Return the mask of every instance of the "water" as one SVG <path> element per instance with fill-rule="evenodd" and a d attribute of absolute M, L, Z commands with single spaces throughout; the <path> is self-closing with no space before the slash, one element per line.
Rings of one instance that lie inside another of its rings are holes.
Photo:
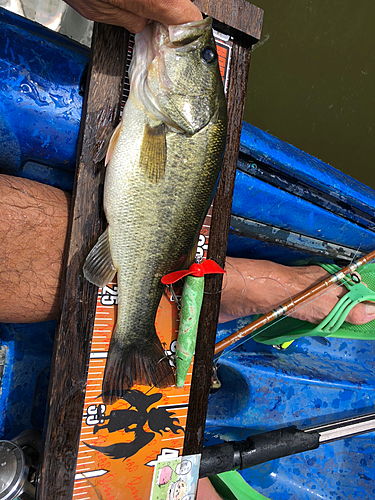
<path fill-rule="evenodd" d="M 271 2 L 264 0 L 253 0 L 255 4 L 264 9 L 265 14 L 261 41 L 254 47 L 252 57 L 245 111 L 245 120 L 319 158 L 345 173 L 375 189 L 375 137 L 375 100 L 373 96 L 375 85 L 375 2 L 371 0 L 282 0 Z"/>

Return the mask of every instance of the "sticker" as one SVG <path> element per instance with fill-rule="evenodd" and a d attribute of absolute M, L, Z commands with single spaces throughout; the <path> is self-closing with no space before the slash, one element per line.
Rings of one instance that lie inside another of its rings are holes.
<path fill-rule="evenodd" d="M 158 461 L 155 466 L 150 500 L 194 500 L 197 488 L 199 477 L 199 468 L 201 455 L 191 455 L 187 456 L 181 456 L 177 458 L 173 458 L 167 459 L 163 458 Z"/>
<path fill-rule="evenodd" d="M 218 58 L 219 67 L 221 76 L 223 81 L 224 91 L 226 95 L 228 90 L 230 66 L 231 62 L 231 57 L 233 45 L 233 38 L 228 36 L 226 37 L 221 33 L 215 31 L 214 33 Z"/>

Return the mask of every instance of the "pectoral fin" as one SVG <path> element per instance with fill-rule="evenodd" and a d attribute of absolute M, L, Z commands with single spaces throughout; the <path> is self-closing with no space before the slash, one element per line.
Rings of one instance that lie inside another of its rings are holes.
<path fill-rule="evenodd" d="M 108 233 L 108 229 L 106 229 L 88 255 L 83 268 L 83 272 L 86 279 L 92 283 L 100 287 L 104 286 L 112 280 L 116 273 L 116 269 L 113 265 L 110 249 Z"/>
<path fill-rule="evenodd" d="M 140 160 L 140 168 L 147 176 L 151 182 L 158 183 L 163 177 L 165 172 L 166 158 L 166 144 L 165 125 L 161 124 L 157 126 L 152 127 L 147 124 L 145 128 L 141 149 Z"/>

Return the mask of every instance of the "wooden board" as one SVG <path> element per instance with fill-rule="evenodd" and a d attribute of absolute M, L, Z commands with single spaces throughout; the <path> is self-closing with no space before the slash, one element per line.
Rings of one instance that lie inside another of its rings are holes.
<path fill-rule="evenodd" d="M 247 46 L 257 42 L 260 39 L 263 19 L 263 10 L 250 3 L 246 0 L 237 0 L 233 1 L 221 0 L 194 0 L 195 5 L 199 8 L 201 12 L 214 18 L 214 27 L 217 26 L 220 31 L 233 35 L 237 42 L 242 39 Z"/>
<path fill-rule="evenodd" d="M 81 423 L 84 405 L 85 391 L 96 300 L 96 289 L 83 278 L 81 270 L 86 255 L 103 229 L 102 198 L 103 168 L 94 162 L 100 146 L 117 123 L 128 39 L 124 29 L 95 24 L 89 73 L 89 81 L 82 123 L 80 157 L 77 173 L 71 219 L 71 232 L 67 252 L 67 262 L 62 314 L 55 342 L 55 350 L 51 376 L 48 407 L 48 417 L 45 432 L 44 447 L 37 491 L 37 500 L 60 500 L 72 498 Z M 220 263 L 224 262 L 235 170 L 239 144 L 251 46 L 253 38 L 242 37 L 234 43 L 232 58 L 232 69 L 229 79 L 229 126 L 224 166 L 213 209 L 212 225 L 215 236 L 209 247 L 209 256 Z M 210 375 L 220 298 L 220 294 L 206 295 L 204 307 L 207 325 L 201 325 L 208 337 L 199 336 L 193 375 L 193 390 L 191 394 L 184 451 L 199 453 L 202 445 Z M 208 290 L 218 291 L 221 287 L 221 280 L 208 280 Z M 260 24 L 258 15 L 255 24 Z M 209 7 L 205 13 L 210 14 Z"/>
<path fill-rule="evenodd" d="M 117 283 L 111 283 L 99 290 L 97 302 L 83 415 L 73 495 L 73 500 L 97 500 L 98 495 L 104 498 L 110 498 L 122 493 L 138 498 L 150 498 L 156 460 L 168 458 L 173 461 L 182 455 L 191 384 L 193 365 L 192 361 L 184 387 L 180 388 L 173 386 L 162 390 L 154 387 L 137 385 L 133 387 L 131 392 L 118 400 L 112 405 L 105 404 L 101 397 L 101 390 L 108 349 L 114 326 L 117 312 Z M 167 352 L 175 353 L 179 322 L 179 315 L 175 301 L 171 299 L 170 294 L 165 290 L 157 312 L 155 324 L 157 333 Z M 233 42 L 231 38 L 215 32 L 220 69 L 225 88 L 228 88 L 231 53 Z M 211 208 L 204 221 L 198 243 L 197 255 L 203 259 L 207 259 L 212 213 Z M 154 488 L 156 495 L 163 495 L 176 477 L 171 475 L 169 484 L 165 483 L 169 476 L 163 473 L 163 484 Z M 131 57 L 132 39 L 129 43 L 127 68 Z M 123 102 L 127 100 L 128 92 L 125 85 Z M 160 465 L 160 469 L 167 470 L 169 466 Z M 125 73 L 125 83 L 129 79 Z M 174 290 L 177 294 L 182 291 Z"/>
<path fill-rule="evenodd" d="M 215 260 L 220 266 L 224 267 L 233 193 L 243 116 L 250 60 L 251 46 L 244 46 L 238 41 L 234 40 L 231 59 L 231 66 L 228 87 L 228 127 L 227 142 L 221 174 L 214 200 L 211 224 L 210 244 L 208 250 L 208 258 Z M 223 275 L 213 275 L 206 278 L 205 292 L 198 332 L 188 416 L 183 454 L 188 455 L 200 452 L 202 448 L 205 422 L 211 378 L 211 371 L 220 304 Z"/>
<path fill-rule="evenodd" d="M 188 409 L 193 361 L 191 364 L 184 387 L 178 388 L 174 386 L 163 389 L 138 385 L 112 405 L 104 404 L 101 398 L 101 389 L 107 354 L 116 316 L 117 300 L 117 286 L 115 281 L 99 290 L 96 311 L 85 400 L 73 494 L 73 500 L 97 500 L 98 496 L 106 499 L 115 498 L 120 493 L 127 497 L 146 499 L 150 497 L 154 468 L 153 464 L 160 456 L 176 458 L 182 454 Z M 165 292 L 161 300 L 156 317 L 155 325 L 158 336 L 169 352 L 174 352 L 178 331 L 179 312 L 169 293 Z M 207 257 L 206 248 L 209 242 L 209 231 L 211 216 L 209 211 L 203 224 L 199 247 L 203 258 Z"/>
<path fill-rule="evenodd" d="M 82 272 L 82 264 L 89 251 L 104 228 L 104 218 L 102 210 L 102 198 L 104 173 L 103 162 L 98 164 L 93 161 L 101 145 L 111 133 L 119 118 L 120 105 L 127 48 L 128 33 L 124 29 L 95 23 L 93 38 L 93 50 L 91 54 L 80 135 L 79 153 L 70 223 L 70 236 L 66 253 L 66 270 L 61 317 L 55 339 L 44 440 L 43 452 L 36 498 L 46 500 L 65 500 L 71 498 L 73 486 L 87 376 L 87 371 L 94 318 L 97 288 L 84 279 Z"/>

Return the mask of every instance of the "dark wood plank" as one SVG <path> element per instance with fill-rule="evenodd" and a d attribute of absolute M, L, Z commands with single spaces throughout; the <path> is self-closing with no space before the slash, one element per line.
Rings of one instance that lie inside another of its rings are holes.
<path fill-rule="evenodd" d="M 232 200 L 243 115 L 250 62 L 251 47 L 247 47 L 235 41 L 233 47 L 228 93 L 228 125 L 227 142 L 221 174 L 214 200 L 208 252 L 208 257 L 216 261 L 219 265 L 224 266 L 230 220 Z M 223 275 L 213 275 L 206 278 L 205 290 L 206 294 L 202 305 L 192 379 L 184 446 L 184 454 L 193 454 L 200 453 L 203 445 L 203 439 L 209 392 L 215 341 L 220 305 L 220 291 L 222 287 Z"/>
<path fill-rule="evenodd" d="M 235 36 L 237 40 L 241 39 L 245 39 L 251 37 L 254 43 L 260 39 L 263 20 L 263 10 L 250 3 L 246 0 L 237 0 L 233 1 L 223 0 L 194 0 L 195 5 L 205 14 L 211 16 L 215 21 L 213 26 L 225 33 Z"/>
<path fill-rule="evenodd" d="M 70 235 L 67 251 L 66 271 L 61 319 L 57 330 L 49 391 L 48 406 L 42 460 L 37 491 L 37 500 L 66 500 L 72 497 L 75 470 L 84 400 L 91 341 L 96 305 L 97 288 L 86 281 L 82 273 L 82 266 L 85 258 L 94 243 L 103 230 L 104 220 L 102 209 L 102 187 L 104 175 L 103 161 L 95 164 L 94 160 L 101 145 L 110 134 L 119 119 L 120 102 L 127 51 L 128 34 L 124 29 L 97 23 L 94 28 L 91 55 L 81 127 L 79 145 L 80 153 L 76 176 L 70 224 Z"/>

